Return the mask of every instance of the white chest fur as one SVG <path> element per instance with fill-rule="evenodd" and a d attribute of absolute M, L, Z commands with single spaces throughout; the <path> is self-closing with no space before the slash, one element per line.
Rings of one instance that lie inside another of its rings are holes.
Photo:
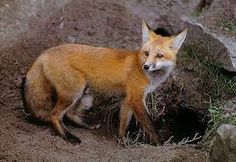
<path fill-rule="evenodd" d="M 159 85 L 156 81 L 156 83 L 153 83 L 153 82 L 149 84 L 145 89 L 145 93 L 146 95 L 153 92 L 157 87 Z"/>
<path fill-rule="evenodd" d="M 149 85 L 145 88 L 145 95 L 146 95 L 153 92 L 156 88 L 168 78 L 170 74 L 170 71 L 166 71 L 165 73 L 161 73 L 161 76 L 160 74 L 152 75 L 147 75 L 150 81 Z"/>

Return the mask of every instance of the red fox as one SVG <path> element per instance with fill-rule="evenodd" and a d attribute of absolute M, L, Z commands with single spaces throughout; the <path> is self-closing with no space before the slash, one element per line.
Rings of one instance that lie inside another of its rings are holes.
<path fill-rule="evenodd" d="M 63 123 L 63 118 L 65 115 L 73 122 L 83 127 L 91 129 L 98 128 L 98 125 L 91 126 L 83 122 L 84 110 L 88 109 L 92 106 L 93 96 L 93 92 L 102 92 L 112 95 L 117 94 L 126 96 L 121 103 L 120 114 L 119 133 L 120 137 L 124 137 L 132 115 L 133 115 L 149 135 L 153 142 L 157 143 L 161 143 L 161 138 L 158 132 L 156 132 L 150 117 L 146 109 L 144 101 L 147 94 L 153 92 L 159 84 L 165 81 L 175 66 L 176 62 L 176 56 L 186 36 L 187 30 L 185 30 L 176 36 L 170 37 L 163 37 L 156 34 L 143 21 L 142 30 L 142 35 L 143 43 L 141 49 L 136 51 L 131 51 L 123 49 L 116 49 L 97 47 L 79 44 L 66 44 L 51 48 L 43 52 L 36 60 L 26 75 L 25 81 L 23 84 L 23 98 L 24 104 L 29 112 L 35 117 L 41 120 L 51 122 L 56 131 L 66 140 L 79 143 L 81 142 L 78 136 L 70 131 Z"/>

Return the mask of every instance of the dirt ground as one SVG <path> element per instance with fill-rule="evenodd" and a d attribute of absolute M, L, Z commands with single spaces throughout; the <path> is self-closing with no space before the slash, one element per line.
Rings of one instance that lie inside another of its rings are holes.
<path fill-rule="evenodd" d="M 206 158 L 206 153 L 191 146 L 176 146 L 172 145 L 156 147 L 147 145 L 132 146 L 128 148 L 118 146 L 117 139 L 113 133 L 109 132 L 105 125 L 100 129 L 94 131 L 73 127 L 72 129 L 81 136 L 82 143 L 76 146 L 67 143 L 60 137 L 55 134 L 49 125 L 41 124 L 28 120 L 27 115 L 23 113 L 23 107 L 19 90 L 21 79 L 36 57 L 44 50 L 50 47 L 67 42 L 78 43 L 82 43 L 99 46 L 134 49 L 138 48 L 141 41 L 141 19 L 117 3 L 113 3 L 106 1 L 91 1 L 87 0 L 81 1 L 72 0 L 61 9 L 55 10 L 52 12 L 48 10 L 48 14 L 38 14 L 37 18 L 34 18 L 29 22 L 30 26 L 29 30 L 17 37 L 17 43 L 12 44 L 10 43 L 6 46 L 0 48 L 0 81 L 1 79 L 0 89 L 0 161 L 170 161 L 203 162 Z M 15 22 L 5 22 L 9 24 Z"/>

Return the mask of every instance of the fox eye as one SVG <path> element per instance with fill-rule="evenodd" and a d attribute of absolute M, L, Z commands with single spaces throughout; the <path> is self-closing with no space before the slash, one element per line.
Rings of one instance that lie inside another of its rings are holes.
<path fill-rule="evenodd" d="M 161 58 L 165 55 L 161 54 L 158 53 L 156 57 L 159 58 Z"/>
<path fill-rule="evenodd" d="M 149 56 L 149 51 L 144 51 L 144 55 L 147 56 Z"/>

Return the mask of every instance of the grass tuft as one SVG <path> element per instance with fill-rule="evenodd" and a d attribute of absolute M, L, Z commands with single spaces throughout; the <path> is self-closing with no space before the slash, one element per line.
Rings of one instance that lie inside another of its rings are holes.
<path fill-rule="evenodd" d="M 232 32 L 236 30 L 236 22 L 232 20 L 223 20 L 219 22 L 218 21 L 218 25 L 223 29 L 227 31 Z"/>
<path fill-rule="evenodd" d="M 194 17 L 198 17 L 202 14 L 201 13 L 200 11 L 193 11 L 190 15 L 190 16 Z"/>
<path fill-rule="evenodd" d="M 208 110 L 209 110 L 208 118 L 209 116 L 208 127 L 207 132 L 203 140 L 203 141 L 207 141 L 205 140 L 208 139 L 212 137 L 212 135 L 214 135 L 220 125 L 225 124 L 227 124 L 236 125 L 236 118 L 235 114 L 225 113 L 223 107 L 217 102 L 212 103 L 212 102 L 210 99 L 209 105 L 210 105 Z"/>

